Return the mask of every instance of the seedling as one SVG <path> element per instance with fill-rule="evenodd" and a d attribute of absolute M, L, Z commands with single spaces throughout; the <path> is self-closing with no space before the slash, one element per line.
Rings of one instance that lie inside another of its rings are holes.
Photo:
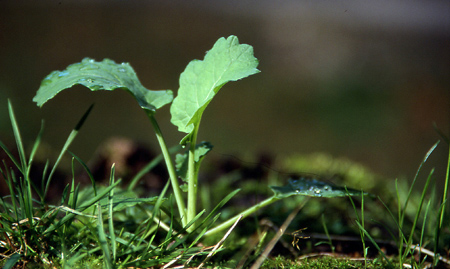
<path fill-rule="evenodd" d="M 72 64 L 62 71 L 55 71 L 48 75 L 43 81 L 33 100 L 40 107 L 61 91 L 77 84 L 83 85 L 93 91 L 123 89 L 129 92 L 137 101 L 148 117 L 153 127 L 163 155 L 169 175 L 181 222 L 185 226 L 192 222 L 197 215 L 197 202 L 198 177 L 202 161 L 212 147 L 209 143 L 197 144 L 197 137 L 202 116 L 206 108 L 213 98 L 226 83 L 239 80 L 260 72 L 257 68 L 258 61 L 253 54 L 253 48 L 246 44 L 239 44 L 237 36 L 231 36 L 227 38 L 220 38 L 208 52 L 203 60 L 192 60 L 180 76 L 178 94 L 175 99 L 171 90 L 152 91 L 147 89 L 140 83 L 134 70 L 128 63 L 118 64 L 108 59 L 98 62 L 92 59 L 86 58 L 79 63 Z M 281 187 L 271 187 L 274 192 L 273 196 L 248 209 L 205 233 L 210 234 L 223 230 L 232 225 L 241 216 L 246 217 L 262 207 L 284 198 L 294 195 L 300 195 L 316 197 L 334 197 L 352 195 L 361 195 L 360 191 L 352 190 L 330 185 L 315 179 L 299 178 L 289 180 L 288 185 Z M 188 149 L 187 153 L 179 154 L 174 165 L 161 131 L 154 115 L 159 108 L 170 103 L 171 122 L 185 135 L 179 143 Z M 188 187 L 179 185 L 178 178 L 183 179 Z M 187 189 L 187 204 L 183 195 L 182 189 Z M 196 226 L 195 222 L 187 229 L 192 232 Z"/>
<path fill-rule="evenodd" d="M 72 181 L 63 191 L 59 207 L 44 203 L 52 177 L 61 159 L 76 136 L 92 108 L 91 106 L 70 134 L 53 167 L 46 163 L 42 177 L 42 186 L 37 186 L 31 182 L 30 169 L 42 136 L 41 128 L 30 154 L 26 156 L 12 104 L 8 101 L 8 108 L 19 155 L 18 160 L 1 141 L 0 146 L 16 167 L 17 173 L 5 163 L 0 168 L 0 174 L 5 180 L 10 192 L 9 196 L 1 197 L 0 236 L 0 246 L 7 249 L 7 261 L 3 264 L 4 268 L 12 268 L 20 259 L 25 263 L 34 259 L 48 265 L 55 263 L 47 258 L 57 258 L 63 267 L 80 267 L 78 262 L 90 258 L 93 264 L 98 264 L 102 261 L 105 268 L 148 268 L 164 264 L 168 267 L 175 263 L 187 263 L 195 256 L 208 255 L 204 262 L 218 251 L 231 230 L 240 220 L 277 201 L 294 195 L 308 197 L 298 202 L 291 214 L 298 212 L 311 197 L 321 197 L 326 198 L 365 195 L 363 191 L 333 185 L 311 177 L 290 177 L 285 186 L 271 186 L 274 195 L 216 225 L 220 208 L 240 190 L 233 190 L 204 217 L 205 210 L 198 212 L 196 202 L 199 188 L 198 179 L 201 163 L 213 146 L 207 142 L 197 143 L 197 137 L 203 113 L 212 99 L 225 84 L 258 73 L 257 62 L 251 46 L 239 43 L 235 35 L 227 38 L 220 38 L 202 60 L 193 60 L 180 76 L 180 86 L 176 99 L 170 90 L 151 91 L 145 88 L 140 82 L 131 66 L 127 63 L 118 64 L 108 58 L 100 62 L 88 58 L 69 66 L 63 71 L 54 71 L 43 80 L 34 100 L 40 107 L 63 90 L 78 84 L 85 86 L 93 91 L 123 89 L 133 96 L 146 114 L 153 127 L 162 152 L 162 157 L 155 158 L 133 179 L 126 191 L 118 188 L 120 181 L 114 178 L 114 165 L 111 169 L 109 186 L 96 187 L 94 178 L 84 162 L 72 154 Z M 435 216 L 434 253 L 424 248 L 427 243 L 424 237 L 427 220 L 434 219 L 429 201 L 425 209 L 419 246 L 414 245 L 415 231 L 419 224 L 426 191 L 431 180 L 432 171 L 427 179 L 410 231 L 405 231 L 406 209 L 412 193 L 412 186 L 407 193 L 404 205 L 400 204 L 399 188 L 397 188 L 398 218 L 386 207 L 398 230 L 399 266 L 402 267 L 405 260 L 414 258 L 413 253 L 414 249 L 433 257 L 435 266 L 441 261 L 450 264 L 450 262 L 438 254 L 440 234 L 449 229 L 445 218 L 450 166 L 449 157 L 444 193 Z M 140 176 L 161 160 L 164 159 L 170 178 L 159 196 L 140 198 L 132 191 Z M 184 136 L 179 144 L 169 150 L 155 117 L 157 110 L 170 103 L 171 121 Z M 365 258 L 368 250 L 364 242 L 366 237 L 390 263 L 365 226 L 364 207 L 368 208 L 365 199 L 361 199 L 361 218 L 359 218 L 355 203 L 350 199 L 357 216 L 356 223 L 361 232 Z M 92 182 L 92 188 L 81 189 L 77 186 L 73 163 L 77 160 L 85 168 Z M 232 227 L 214 248 L 203 247 L 197 244 L 202 237 L 223 231 Z M 120 229 L 120 223 L 115 222 L 117 215 L 124 214 L 125 209 L 133 212 L 124 217 L 139 225 L 134 232 Z M 276 242 L 292 220 L 288 218 L 277 236 L 271 242 Z M 295 246 L 302 237 L 301 229 L 292 234 Z M 267 248 L 256 265 L 260 265 L 270 249 Z M 177 154 L 174 162 L 171 154 L 181 149 L 187 151 Z M 168 232 L 162 240 L 158 231 L 163 229 Z M 36 192 L 41 201 L 33 200 L 32 191 Z M 427 154 L 419 169 L 434 149 L 437 143 Z M 171 186 L 173 196 L 165 196 Z M 136 210 L 141 210 L 144 215 L 135 216 Z M 412 264 L 422 265 L 424 260 Z"/>

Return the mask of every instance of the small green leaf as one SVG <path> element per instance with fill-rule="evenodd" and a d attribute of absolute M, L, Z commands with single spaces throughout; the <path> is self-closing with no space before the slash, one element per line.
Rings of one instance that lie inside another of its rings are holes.
<path fill-rule="evenodd" d="M 361 191 L 353 189 L 338 186 L 321 181 L 314 178 L 301 177 L 297 178 L 290 178 L 287 185 L 283 186 L 269 186 L 274 192 L 276 197 L 281 198 L 285 198 L 294 195 L 299 195 L 317 197 L 331 198 L 336 197 L 341 197 L 351 195 L 361 195 Z"/>
<path fill-rule="evenodd" d="M 15 253 L 9 257 L 6 261 L 3 266 L 4 269 L 8 269 L 13 268 L 16 263 L 21 259 L 22 255 L 18 253 Z"/>
<path fill-rule="evenodd" d="M 205 157 L 208 152 L 212 150 L 213 146 L 210 142 L 202 141 L 202 142 L 196 145 L 195 150 L 194 160 L 198 163 L 200 161 Z"/>
<path fill-rule="evenodd" d="M 183 181 L 187 181 L 188 161 L 188 153 L 186 152 L 182 154 L 180 154 L 180 153 L 176 155 L 176 161 L 175 159 L 176 166 L 176 170 L 177 174 Z M 196 163 L 199 163 L 205 157 L 208 152 L 212 150 L 213 146 L 212 144 L 208 142 L 203 141 L 195 146 L 195 154 L 194 158 Z"/>
<path fill-rule="evenodd" d="M 172 116 L 171 121 L 180 131 L 189 134 L 180 142 L 183 144 L 190 139 L 195 125 L 199 124 L 204 110 L 221 87 L 228 82 L 238 80 L 259 72 L 257 68 L 258 61 L 253 55 L 253 50 L 252 46 L 245 44 L 239 44 L 237 36 L 231 36 L 226 39 L 221 37 L 215 44 L 212 49 L 208 51 L 203 61 L 198 60 L 194 60 L 189 63 L 185 70 L 180 76 L 180 86 L 177 97 L 174 100 L 170 110 Z"/>
<path fill-rule="evenodd" d="M 83 85 L 93 91 L 102 90 L 107 90 L 111 91 L 119 88 L 127 91 L 133 95 L 142 108 L 152 113 L 157 109 L 171 102 L 173 98 L 173 94 L 171 90 L 152 91 L 145 88 L 141 83 L 132 67 L 127 63 L 118 64 L 109 59 L 105 59 L 101 62 L 97 62 L 89 58 L 84 58 L 81 62 L 70 65 L 63 71 L 54 71 L 47 76 L 42 82 L 40 87 L 36 95 L 32 100 L 40 107 L 49 100 L 61 91 L 77 84 Z"/>

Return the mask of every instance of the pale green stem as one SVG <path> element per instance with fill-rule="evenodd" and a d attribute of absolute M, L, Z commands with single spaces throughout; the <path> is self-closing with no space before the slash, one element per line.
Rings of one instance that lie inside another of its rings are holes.
<path fill-rule="evenodd" d="M 188 182 L 188 196 L 187 219 L 188 224 L 196 215 L 197 190 L 197 185 L 198 181 L 196 168 L 195 155 L 195 150 L 198 130 L 199 124 L 195 124 L 192 133 L 190 143 L 188 158 L 188 176 L 187 174 Z M 194 230 L 196 225 L 194 224 L 188 228 L 190 231 Z"/>
<path fill-rule="evenodd" d="M 283 198 L 281 198 L 274 196 L 272 196 L 261 202 L 257 204 L 238 214 L 232 218 L 221 224 L 209 230 L 204 234 L 207 235 L 211 235 L 226 229 L 232 225 L 233 225 L 236 220 L 242 215 L 243 217 L 244 218 L 254 213 L 261 208 L 262 208 L 271 204 Z"/>
<path fill-rule="evenodd" d="M 151 122 L 154 128 L 156 136 L 163 154 L 166 165 L 169 175 L 175 198 L 178 208 L 180 216 L 182 220 L 182 224 L 185 225 L 188 223 L 186 217 L 186 209 L 185 205 L 179 185 L 177 177 L 175 170 L 169 151 L 167 147 L 161 131 L 152 113 L 146 113 Z"/>

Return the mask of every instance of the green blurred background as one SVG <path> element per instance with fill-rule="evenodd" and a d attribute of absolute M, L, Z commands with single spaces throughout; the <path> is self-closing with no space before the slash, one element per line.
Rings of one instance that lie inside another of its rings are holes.
<path fill-rule="evenodd" d="M 65 69 L 68 65 L 88 56 L 97 60 L 109 58 L 119 62 L 129 62 L 135 69 L 144 86 L 150 89 L 177 89 L 179 75 L 191 59 L 201 59 L 220 36 L 238 35 L 240 42 L 252 45 L 259 61 L 261 73 L 241 81 L 226 85 L 204 113 L 199 139 L 211 141 L 215 146 L 215 152 L 240 156 L 265 152 L 281 156 L 325 152 L 337 157 L 345 157 L 366 165 L 381 175 L 392 178 L 405 176 L 412 178 L 425 153 L 439 137 L 432 127 L 434 121 L 443 132 L 449 134 L 450 96 L 450 1 L 248 1 L 43 1 L 4 1 L 0 3 L 0 139 L 12 146 L 13 142 L 7 111 L 7 97 L 13 103 L 25 140 L 31 144 L 39 129 L 41 119 L 45 119 L 45 142 L 56 148 L 60 148 L 71 130 L 90 104 L 95 103 L 95 108 L 71 149 L 85 161 L 89 161 L 100 143 L 111 136 L 123 136 L 156 146 L 156 139 L 149 123 L 133 98 L 123 91 L 92 93 L 79 85 L 59 95 L 40 109 L 31 101 L 42 79 L 52 71 Z M 166 107 L 157 113 L 157 118 L 169 144 L 176 144 L 183 136 L 169 122 L 169 111 Z M 443 143 L 431 158 L 432 165 L 437 167 L 437 175 L 443 175 L 448 152 Z"/>

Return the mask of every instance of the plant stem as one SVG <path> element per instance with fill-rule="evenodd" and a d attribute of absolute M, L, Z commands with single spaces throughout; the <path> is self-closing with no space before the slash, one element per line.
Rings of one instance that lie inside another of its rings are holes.
<path fill-rule="evenodd" d="M 186 211 L 185 203 L 184 202 L 177 178 L 175 170 L 169 151 L 167 147 L 161 131 L 157 122 L 152 113 L 147 112 L 147 115 L 151 122 L 154 128 L 156 136 L 163 154 L 166 165 L 169 175 L 175 198 L 178 208 L 180 216 L 182 220 L 182 224 L 185 225 L 187 224 Z"/>
<path fill-rule="evenodd" d="M 198 179 L 197 177 L 195 157 L 195 151 L 198 129 L 200 124 L 195 124 L 192 133 L 189 149 L 188 158 L 188 176 L 187 174 L 188 182 L 188 195 L 187 220 L 188 224 L 196 215 L 197 188 Z M 190 231 L 194 230 L 196 226 L 194 222 L 194 224 L 187 229 Z"/>
<path fill-rule="evenodd" d="M 257 204 L 238 214 L 237 215 L 216 227 L 207 231 L 204 235 L 209 235 L 214 234 L 223 230 L 224 230 L 232 225 L 236 220 L 242 216 L 244 218 L 252 214 L 261 208 L 262 208 L 271 204 L 283 198 L 281 198 L 274 196 L 272 196 L 261 202 Z M 302 206 L 310 199 L 307 199 L 302 201 L 303 205 Z"/>

